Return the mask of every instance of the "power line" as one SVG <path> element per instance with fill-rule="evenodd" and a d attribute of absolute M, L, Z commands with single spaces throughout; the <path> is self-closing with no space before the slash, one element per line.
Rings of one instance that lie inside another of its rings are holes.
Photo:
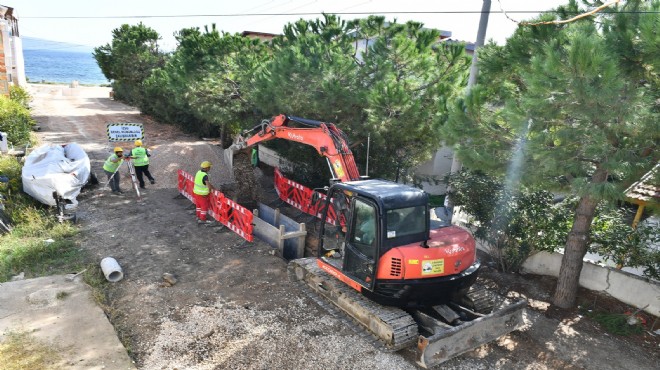
<path fill-rule="evenodd" d="M 19 19 L 131 19 L 154 18 L 189 18 L 212 17 L 249 17 L 272 16 L 305 16 L 325 14 L 344 15 L 359 15 L 414 14 L 480 14 L 484 12 L 476 10 L 474 11 L 466 10 L 464 11 L 392 11 L 378 12 L 374 11 L 366 12 L 311 12 L 289 13 L 246 13 L 224 14 L 200 14 L 178 15 L 129 15 L 107 16 L 23 16 Z M 499 11 L 490 11 L 491 14 L 506 14 L 525 14 L 548 13 L 559 13 L 555 10 L 542 10 L 534 11 L 530 10 L 506 11 L 501 10 Z M 598 14 L 660 14 L 660 11 L 603 11 Z M 565 14 L 582 14 L 578 12 L 562 12 Z"/>

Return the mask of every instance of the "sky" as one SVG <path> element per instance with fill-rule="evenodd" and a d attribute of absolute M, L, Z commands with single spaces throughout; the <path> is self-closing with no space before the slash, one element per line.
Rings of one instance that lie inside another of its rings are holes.
<path fill-rule="evenodd" d="M 427 27 L 452 32 L 452 39 L 475 42 L 483 0 L 463 0 L 459 1 L 441 0 L 266 0 L 197 0 L 181 1 L 159 0 L 117 0 L 109 1 L 87 0 L 2 0 L 3 5 L 13 7 L 18 18 L 20 36 L 24 38 L 37 38 L 85 46 L 91 48 L 109 43 L 112 38 L 112 30 L 124 24 L 136 24 L 141 22 L 157 31 L 162 39 L 160 43 L 163 50 L 173 50 L 176 46 L 173 33 L 184 28 L 205 26 L 215 23 L 218 29 L 231 33 L 250 31 L 272 33 L 281 33 L 284 25 L 301 18 L 312 19 L 321 17 L 321 12 L 332 13 L 371 13 L 383 15 L 390 21 L 396 18 L 399 23 L 409 20 L 421 21 Z M 501 44 L 516 30 L 517 24 L 506 17 L 500 10 L 506 10 L 514 20 L 525 20 L 537 16 L 535 12 L 548 10 L 568 2 L 568 0 L 492 0 L 491 10 L 486 37 Z M 367 14 L 342 14 L 341 19 L 364 18 Z M 399 12 L 454 12 L 442 14 L 407 14 Z M 273 15 L 271 14 L 314 13 L 302 15 Z M 60 44 L 59 48 L 65 49 L 72 46 Z M 58 43 L 52 43 L 53 48 L 58 48 Z"/>

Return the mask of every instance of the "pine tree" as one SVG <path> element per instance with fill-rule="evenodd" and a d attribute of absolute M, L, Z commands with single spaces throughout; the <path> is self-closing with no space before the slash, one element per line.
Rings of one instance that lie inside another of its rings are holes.
<path fill-rule="evenodd" d="M 112 80 L 115 93 L 115 98 L 123 100 L 131 104 L 140 105 L 142 101 L 142 84 L 151 74 L 152 70 L 164 64 L 164 54 L 158 48 L 159 33 L 139 22 L 138 26 L 125 24 L 118 28 L 113 30 L 113 38 L 111 43 L 95 48 L 93 54 L 102 72 L 108 80 Z"/>
<path fill-rule="evenodd" d="M 521 26 L 504 46 L 489 45 L 480 52 L 481 73 L 479 83 L 464 99 L 458 100 L 452 112 L 450 122 L 444 129 L 447 139 L 455 145 L 460 158 L 469 168 L 504 174 L 513 155 L 514 144 L 523 140 L 523 161 L 520 176 L 522 182 L 531 186 L 575 196 L 579 199 L 567 240 L 553 303 L 564 308 L 574 305 L 583 259 L 589 244 L 589 232 L 596 208 L 600 203 L 623 199 L 623 190 L 658 161 L 657 148 L 659 141 L 660 82 L 658 65 L 659 25 L 657 13 L 640 13 L 639 10 L 660 11 L 660 2 L 655 1 L 629 1 L 619 8 L 610 8 L 609 13 L 559 25 Z M 545 21 L 580 12 L 574 0 L 567 5 L 539 19 Z"/>
<path fill-rule="evenodd" d="M 371 136 L 370 175 L 401 181 L 411 181 L 411 169 L 430 157 L 440 145 L 441 139 L 439 128 L 447 119 L 447 100 L 459 90 L 470 64 L 462 44 L 439 44 L 439 34 L 437 30 L 424 29 L 422 23 L 410 22 L 405 24 L 387 23 L 382 16 L 346 22 L 333 15 L 324 15 L 323 19 L 312 21 L 301 20 L 285 27 L 283 37 L 276 40 L 272 58 L 263 68 L 263 72 L 257 80 L 255 103 L 262 112 L 284 113 L 337 123 L 351 140 L 352 148 L 360 165 L 365 165 L 366 145 L 367 135 Z"/>

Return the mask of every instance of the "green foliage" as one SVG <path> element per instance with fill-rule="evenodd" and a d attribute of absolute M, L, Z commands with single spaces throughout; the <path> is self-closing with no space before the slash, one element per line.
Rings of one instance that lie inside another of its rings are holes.
<path fill-rule="evenodd" d="M 13 228 L 10 233 L 0 236 L 0 282 L 9 280 L 13 276 L 23 271 L 29 276 L 36 276 L 61 272 L 69 272 L 82 264 L 83 257 L 82 253 L 71 238 L 77 233 L 76 227 L 68 223 L 59 223 L 49 209 L 38 203 L 22 191 L 21 176 L 21 165 L 14 157 L 2 156 L 0 160 L 0 173 L 10 178 L 8 185 L 3 185 L 0 191 L 7 199 L 4 203 L 5 209 L 4 213 L 12 220 Z"/>
<path fill-rule="evenodd" d="M 490 248 L 491 253 L 499 262 L 501 268 L 506 271 L 517 271 L 526 258 L 535 251 L 558 251 L 564 244 L 572 225 L 572 219 L 577 203 L 576 198 L 568 198 L 556 203 L 551 194 L 544 191 L 532 191 L 524 187 L 513 193 L 505 187 L 502 181 L 479 172 L 464 170 L 449 178 L 452 189 L 450 194 L 452 201 L 471 217 L 474 235 L 485 242 Z M 640 224 L 636 229 L 631 226 L 632 214 L 624 208 L 614 208 L 602 206 L 597 209 L 590 233 L 590 241 L 589 250 L 602 256 L 604 260 L 611 261 L 622 267 L 642 267 L 646 277 L 660 280 L 660 251 L 650 246 L 660 242 L 660 229 L 655 225 Z"/>
<path fill-rule="evenodd" d="M 655 280 L 660 280 L 660 250 L 652 247 L 653 244 L 660 245 L 660 228 L 656 225 L 642 223 L 635 228 L 631 226 L 632 213 L 620 208 L 614 209 L 602 209 L 593 221 L 591 239 L 592 243 L 590 250 L 596 252 L 607 260 L 611 261 L 622 267 L 640 267 L 644 269 L 644 275 Z"/>
<path fill-rule="evenodd" d="M 373 152 L 389 154 L 384 156 L 374 155 L 369 165 L 375 175 L 405 182 L 413 181 L 412 169 L 426 160 L 441 146 L 443 138 L 438 129 L 447 121 L 447 102 L 464 88 L 470 59 L 466 56 L 463 44 L 437 44 L 438 34 L 436 30 L 424 30 L 419 23 L 409 22 L 404 25 L 393 24 L 381 31 L 363 56 L 364 62 L 359 72 L 359 83 L 364 92 L 366 119 L 361 128 L 355 130 L 358 138 L 370 132 Z M 368 34 L 372 34 L 369 27 L 365 27 Z M 364 155 L 363 148 L 356 153 Z"/>
<path fill-rule="evenodd" d="M 323 19 L 312 21 L 300 20 L 285 27 L 283 36 L 274 42 L 273 56 L 262 70 L 256 81 L 255 103 L 262 112 L 282 112 L 319 120 L 337 123 L 353 142 L 352 148 L 362 169 L 366 160 L 367 135 L 371 137 L 370 175 L 409 182 L 414 180 L 410 170 L 431 156 L 440 145 L 442 137 L 437 129 L 447 120 L 447 100 L 463 87 L 469 63 L 462 44 L 438 44 L 438 31 L 423 29 L 421 23 L 387 24 L 382 16 L 347 22 L 333 15 L 324 15 Z"/>
<path fill-rule="evenodd" d="M 29 104 L 32 100 L 32 96 L 23 88 L 19 86 L 15 86 L 11 85 L 10 88 L 10 99 L 16 102 L 25 108 L 29 110 L 30 108 Z"/>
<path fill-rule="evenodd" d="M 274 40 L 273 55 L 256 78 L 257 90 L 254 95 L 255 103 L 260 110 L 270 115 L 285 113 L 297 116 L 333 122 L 349 122 L 357 116 L 354 105 L 359 104 L 358 90 L 354 89 L 357 66 L 354 59 L 354 47 L 351 40 L 347 35 L 350 29 L 346 22 L 335 16 L 324 14 L 324 19 L 312 21 L 300 20 L 284 27 L 283 36 Z"/>
<path fill-rule="evenodd" d="M 623 336 L 638 335 L 644 333 L 644 327 L 638 323 L 631 325 L 628 323 L 629 315 L 616 313 L 600 312 L 588 312 L 586 315 L 591 318 L 605 328 L 606 331 L 612 334 Z"/>
<path fill-rule="evenodd" d="M 14 101 L 4 96 L 0 96 L 0 131 L 7 133 L 8 141 L 14 145 L 24 145 L 30 142 L 30 135 L 32 127 L 35 123 L 30 114 L 30 113 L 20 102 Z"/>
<path fill-rule="evenodd" d="M 95 49 L 94 55 L 107 78 L 112 80 L 116 98 L 138 106 L 144 112 L 164 122 L 175 122 L 187 131 L 203 136 L 219 136 L 226 145 L 237 132 L 251 128 L 263 119 L 282 113 L 329 122 L 337 123 L 352 141 L 352 148 L 363 168 L 366 161 L 366 138 L 371 135 L 370 175 L 409 182 L 415 180 L 410 169 L 427 160 L 440 145 L 442 137 L 437 129 L 447 120 L 447 100 L 464 86 L 469 63 L 462 44 L 440 44 L 438 31 L 424 29 L 421 23 L 387 24 L 382 16 L 346 22 L 337 16 L 324 14 L 322 19 L 298 21 L 284 26 L 283 35 L 270 43 L 220 32 L 214 27 L 181 29 L 176 35 L 178 48 L 166 58 L 157 52 L 158 35 L 145 25 L 123 26 L 113 31 L 113 43 Z M 316 174 L 327 173 L 326 164 L 300 165 L 313 181 L 320 179 Z M 304 149 L 291 149 L 289 159 L 297 163 Z"/>
<path fill-rule="evenodd" d="M 504 186 L 502 181 L 479 172 L 464 170 L 449 178 L 452 190 L 450 194 L 453 203 L 472 217 L 474 235 L 486 243 L 504 271 L 518 271 L 525 259 L 534 251 L 546 250 L 550 251 L 554 250 L 565 241 L 570 225 L 570 209 L 563 204 L 554 204 L 552 194 L 545 191 L 534 191 L 523 188 L 514 192 Z"/>
<path fill-rule="evenodd" d="M 613 26 L 630 15 L 624 13 L 604 20 L 608 26 L 605 33 L 598 32 L 593 21 L 582 21 L 560 26 L 521 27 L 505 46 L 490 45 L 480 51 L 482 72 L 479 86 L 453 107 L 450 122 L 444 129 L 447 139 L 458 146 L 458 151 L 463 162 L 471 168 L 503 172 L 511 156 L 513 143 L 523 134 L 527 140 L 524 179 L 527 183 L 540 184 L 544 187 L 611 200 L 622 199 L 622 190 L 654 164 L 655 158 L 642 154 L 658 144 L 660 128 L 657 117 L 653 112 L 657 107 L 659 75 L 648 72 L 655 59 L 639 57 L 643 54 L 637 45 L 646 43 L 620 30 L 623 26 Z M 593 184 L 589 181 L 597 168 L 606 171 L 614 181 Z M 639 63 L 634 63 L 623 54 L 622 39 L 626 39 L 633 49 L 626 53 L 636 53 Z M 639 27 L 635 24 L 625 24 L 632 33 Z"/>
<path fill-rule="evenodd" d="M 566 260 L 576 266 L 587 250 L 589 230 L 598 203 L 622 200 L 626 188 L 657 163 L 657 155 L 653 155 L 660 141 L 660 77 L 656 68 L 657 32 L 649 31 L 658 21 L 648 21 L 648 14 L 631 14 L 630 10 L 660 10 L 660 1 L 639 1 L 631 0 L 607 13 L 563 24 L 520 27 L 504 46 L 488 45 L 479 52 L 482 70 L 478 85 L 452 105 L 449 122 L 443 128 L 446 140 L 454 145 L 461 161 L 470 168 L 501 175 L 505 173 L 514 154 L 516 143 L 523 139 L 526 145 L 521 170 L 522 182 L 535 188 L 561 192 L 577 198 L 581 211 L 575 213 L 572 232 L 566 242 Z M 562 268 L 554 303 L 566 308 L 574 303 L 579 269 Z M 574 1 L 558 12 L 545 15 L 540 19 L 569 16 L 571 12 L 580 11 Z"/>
<path fill-rule="evenodd" d="M 257 68 L 265 61 L 267 49 L 263 43 L 242 36 L 219 33 L 213 24 L 210 30 L 206 28 L 203 32 L 196 28 L 183 29 L 175 35 L 179 45 L 162 69 L 155 70 L 144 83 L 145 93 L 147 98 L 141 108 L 146 112 L 164 121 L 177 122 L 186 130 L 204 136 L 220 135 L 223 141 L 228 141 L 231 136 L 251 126 L 262 117 L 255 116 L 254 107 L 250 95 L 253 88 L 252 79 Z"/>
<path fill-rule="evenodd" d="M 54 370 L 58 368 L 55 364 L 59 361 L 61 357 L 59 348 L 54 348 L 52 344 L 43 342 L 38 340 L 28 332 L 10 332 L 3 333 L 4 338 L 0 345 L 0 361 L 3 365 L 3 369 L 8 370 L 37 369 L 50 370 Z"/>
<path fill-rule="evenodd" d="M 165 56 L 159 51 L 157 42 L 160 37 L 157 32 L 141 23 L 132 26 L 125 24 L 118 28 L 113 30 L 113 39 L 111 43 L 95 48 L 93 54 L 102 72 L 108 80 L 112 80 L 116 99 L 135 105 L 140 106 L 144 103 L 144 98 L 142 84 L 151 74 L 154 69 L 163 65 Z"/>

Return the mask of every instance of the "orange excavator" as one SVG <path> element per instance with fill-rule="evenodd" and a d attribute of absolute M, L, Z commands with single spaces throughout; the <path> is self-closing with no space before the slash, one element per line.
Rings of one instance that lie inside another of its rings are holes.
<path fill-rule="evenodd" d="M 420 189 L 385 180 L 361 177 L 343 132 L 331 123 L 284 115 L 278 115 L 238 137 L 230 148 L 229 153 L 275 139 L 289 140 L 314 147 L 319 154 L 326 158 L 332 175 L 331 183 L 322 193 L 315 193 L 312 202 L 320 202 L 320 207 L 304 207 L 300 209 L 314 209 L 314 215 L 325 221 L 321 223 L 316 255 L 290 261 L 288 268 L 290 277 L 318 297 L 333 304 L 356 321 L 388 350 L 396 350 L 416 344 L 421 352 L 417 362 L 426 368 L 504 335 L 521 324 L 524 301 L 510 302 L 474 285 L 481 264 L 476 257 L 476 242 L 469 232 L 457 226 L 447 225 L 431 217 L 428 195 Z"/>

